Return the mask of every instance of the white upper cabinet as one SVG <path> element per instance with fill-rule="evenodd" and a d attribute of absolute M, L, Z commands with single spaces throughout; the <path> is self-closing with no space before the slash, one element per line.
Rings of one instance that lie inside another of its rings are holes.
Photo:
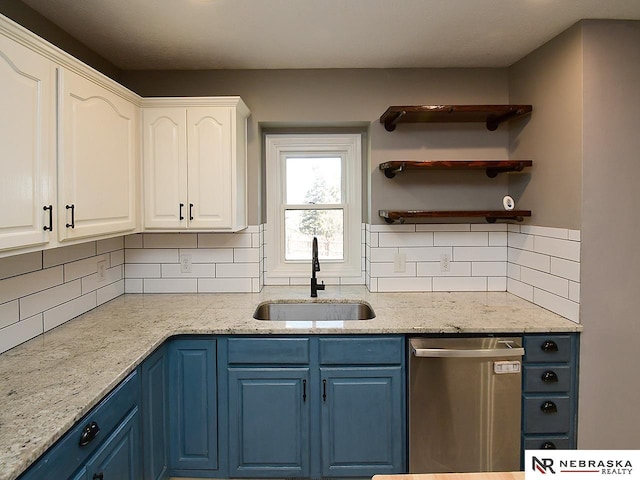
<path fill-rule="evenodd" d="M 54 101 L 55 67 L 52 62 L 11 39 L 0 35 L 0 171 L 0 250 L 29 246 L 45 245 L 48 241 L 54 218 L 55 200 Z"/>
<path fill-rule="evenodd" d="M 136 168 L 138 153 L 138 109 L 134 104 L 110 90 L 74 72 L 60 68 L 58 113 L 59 131 L 58 158 L 58 192 L 60 213 L 58 217 L 59 239 L 64 240 L 132 231 L 136 226 Z"/>
<path fill-rule="evenodd" d="M 246 120 L 250 113 L 246 106 L 239 97 L 216 97 L 212 98 L 153 99 L 144 101 L 143 116 L 144 148 L 143 155 L 145 199 L 145 229 L 238 231 L 247 227 L 246 182 Z"/>

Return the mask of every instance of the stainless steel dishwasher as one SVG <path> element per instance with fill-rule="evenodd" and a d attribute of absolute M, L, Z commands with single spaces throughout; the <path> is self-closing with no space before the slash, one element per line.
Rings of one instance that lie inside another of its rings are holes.
<path fill-rule="evenodd" d="M 478 338 L 411 338 L 409 344 L 409 473 L 473 472 L 478 471 L 520 471 L 521 403 L 521 358 L 524 353 L 521 338 L 482 337 Z"/>

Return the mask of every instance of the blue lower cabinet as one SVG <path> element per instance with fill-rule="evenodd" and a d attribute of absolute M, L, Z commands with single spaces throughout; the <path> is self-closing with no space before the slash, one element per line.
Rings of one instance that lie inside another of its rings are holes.
<path fill-rule="evenodd" d="M 402 368 L 399 366 L 378 368 L 321 368 L 320 373 L 323 392 L 321 411 L 322 476 L 330 477 L 367 476 L 402 472 L 404 467 L 403 426 L 405 421 L 402 390 Z"/>
<path fill-rule="evenodd" d="M 309 477 L 309 449 L 310 403 L 307 392 L 309 377 L 309 368 L 234 368 L 228 370 L 229 401 L 229 472 L 232 477 Z"/>
<path fill-rule="evenodd" d="M 199 476 L 198 471 L 204 475 L 210 473 L 218 468 L 218 458 L 216 352 L 216 339 L 178 339 L 170 342 L 168 346 L 169 374 L 168 402 L 169 408 L 169 468 L 171 476 Z"/>
<path fill-rule="evenodd" d="M 102 446 L 91 460 L 86 464 L 86 480 L 137 480 L 141 478 L 142 460 L 140 453 L 140 437 L 138 408 L 136 407 Z"/>
<path fill-rule="evenodd" d="M 142 387 L 141 394 L 141 410 L 142 438 L 143 480 L 161 480 L 166 477 L 168 460 L 168 388 L 167 383 L 168 365 L 166 351 L 164 345 L 143 362 L 140 369 Z"/>

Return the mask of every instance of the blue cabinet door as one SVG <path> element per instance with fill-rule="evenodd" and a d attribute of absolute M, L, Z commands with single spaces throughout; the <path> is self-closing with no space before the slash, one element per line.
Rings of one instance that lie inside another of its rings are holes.
<path fill-rule="evenodd" d="M 217 424 L 216 347 L 216 341 L 209 339 L 181 339 L 172 341 L 169 345 L 169 466 L 171 470 L 215 470 L 218 466 Z"/>
<path fill-rule="evenodd" d="M 141 470 L 140 441 L 138 408 L 136 407 L 102 446 L 86 465 L 87 479 L 114 480 L 138 480 L 141 476 Z"/>
<path fill-rule="evenodd" d="M 404 421 L 406 421 L 402 390 L 402 366 L 389 366 L 391 367 L 320 368 L 322 394 L 321 415 L 322 477 L 372 476 L 376 474 L 401 473 L 405 471 L 404 451 L 405 435 Z"/>
<path fill-rule="evenodd" d="M 164 478 L 167 470 L 168 442 L 167 374 L 167 366 L 166 349 L 162 346 L 158 351 L 154 352 L 140 367 L 142 391 L 141 411 L 142 415 L 143 461 L 143 480 L 160 480 Z"/>
<path fill-rule="evenodd" d="M 231 477 L 309 477 L 309 444 L 310 400 L 308 390 L 309 368 L 230 368 L 228 372 L 229 398 L 229 472 Z"/>

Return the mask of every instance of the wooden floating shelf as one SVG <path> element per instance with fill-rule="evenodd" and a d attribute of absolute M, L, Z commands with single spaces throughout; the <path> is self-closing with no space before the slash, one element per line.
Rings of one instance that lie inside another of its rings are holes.
<path fill-rule="evenodd" d="M 532 166 L 532 160 L 474 160 L 470 161 L 390 161 L 379 164 L 379 169 L 382 170 L 387 178 L 393 178 L 396 174 L 410 169 L 485 169 L 487 176 L 494 179 L 499 173 L 512 172 L 520 172 L 526 167 Z"/>
<path fill-rule="evenodd" d="M 500 124 L 523 116 L 532 112 L 532 105 L 424 105 L 422 106 L 390 106 L 380 118 L 380 123 L 383 123 L 388 132 L 394 131 L 398 123 L 425 123 L 480 122 L 485 123 L 488 130 L 493 131 L 497 129 Z"/>
<path fill-rule="evenodd" d="M 444 218 L 461 217 L 476 218 L 481 217 L 485 218 L 488 223 L 494 223 L 498 220 L 514 220 L 519 222 L 523 221 L 525 217 L 531 217 L 531 210 L 514 210 L 508 211 L 504 210 L 466 211 L 429 211 L 415 210 L 401 211 L 379 210 L 379 215 L 384 218 L 387 223 L 405 223 L 406 220 L 424 218 Z"/>

